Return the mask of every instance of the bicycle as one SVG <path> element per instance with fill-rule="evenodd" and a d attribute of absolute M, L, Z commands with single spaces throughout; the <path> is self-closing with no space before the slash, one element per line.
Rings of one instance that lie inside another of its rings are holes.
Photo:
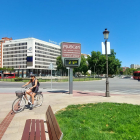
<path fill-rule="evenodd" d="M 17 99 L 15 99 L 12 105 L 12 111 L 16 113 L 23 111 L 25 107 L 26 103 L 26 97 L 25 99 L 26 90 L 20 90 L 22 91 L 17 91 L 15 92 L 17 97 Z M 41 91 L 38 91 L 35 96 L 34 99 L 34 107 L 38 107 L 42 105 L 43 101 L 43 96 Z M 32 102 L 32 98 L 30 96 L 30 102 Z M 29 87 L 28 90 L 27 87 L 24 88 L 27 89 L 28 91 Z"/>

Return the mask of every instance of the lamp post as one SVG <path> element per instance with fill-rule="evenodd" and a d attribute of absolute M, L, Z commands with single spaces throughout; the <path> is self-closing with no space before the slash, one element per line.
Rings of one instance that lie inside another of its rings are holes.
<path fill-rule="evenodd" d="M 107 41 L 109 34 L 109 32 L 106 28 L 105 31 L 103 33 L 105 41 L 105 45 L 106 57 L 106 97 L 110 97 L 109 89 L 109 85 L 108 74 L 108 61 L 107 48 Z"/>

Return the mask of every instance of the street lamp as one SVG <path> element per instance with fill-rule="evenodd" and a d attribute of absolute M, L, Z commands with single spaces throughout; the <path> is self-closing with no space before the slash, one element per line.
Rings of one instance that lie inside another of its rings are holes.
<path fill-rule="evenodd" d="M 106 57 L 106 97 L 110 97 L 109 88 L 108 74 L 108 61 L 107 48 L 107 41 L 109 34 L 109 32 L 106 28 L 105 31 L 103 33 L 105 41 L 105 45 Z"/>

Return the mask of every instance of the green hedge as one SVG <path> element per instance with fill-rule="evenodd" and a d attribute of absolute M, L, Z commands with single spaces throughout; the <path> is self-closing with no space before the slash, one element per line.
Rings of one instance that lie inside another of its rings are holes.
<path fill-rule="evenodd" d="M 22 78 L 16 78 L 13 80 L 18 81 L 22 81 Z"/>

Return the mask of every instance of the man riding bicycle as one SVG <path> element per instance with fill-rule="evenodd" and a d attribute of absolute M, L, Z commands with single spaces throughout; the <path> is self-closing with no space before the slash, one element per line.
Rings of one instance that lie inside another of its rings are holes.
<path fill-rule="evenodd" d="M 27 89 L 26 93 L 31 96 L 32 100 L 32 104 L 30 101 L 30 99 L 29 101 L 26 95 L 25 96 L 28 102 L 29 105 L 30 103 L 30 108 L 33 109 L 34 105 L 34 97 L 39 89 L 39 83 L 35 77 L 35 76 L 36 75 L 32 74 L 30 75 L 31 79 L 29 82 L 22 86 L 23 87 L 29 85 L 31 83 L 32 83 L 32 87 L 28 90 Z"/>

